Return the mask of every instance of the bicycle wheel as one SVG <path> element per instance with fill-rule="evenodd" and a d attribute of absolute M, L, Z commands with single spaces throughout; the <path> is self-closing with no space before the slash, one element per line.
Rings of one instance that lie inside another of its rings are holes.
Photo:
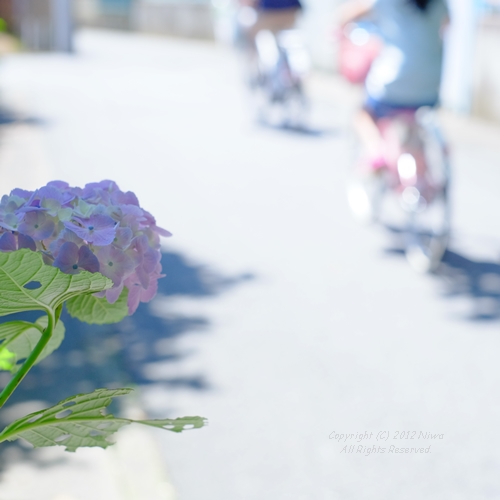
<path fill-rule="evenodd" d="M 406 188 L 401 195 L 401 203 L 409 214 L 405 253 L 408 261 L 413 269 L 420 273 L 433 272 L 439 265 L 449 242 L 450 232 L 450 215 L 449 192 L 450 171 L 446 145 L 435 122 L 428 117 L 418 117 L 420 126 L 419 134 L 422 142 L 426 168 L 417 181 L 416 186 Z"/>
<path fill-rule="evenodd" d="M 347 197 L 349 206 L 354 217 L 360 224 L 371 224 L 379 221 L 380 217 L 382 201 L 386 190 L 386 182 L 383 174 L 378 175 L 368 174 L 361 171 L 357 171 L 352 174 L 347 184 Z"/>
<path fill-rule="evenodd" d="M 355 220 L 359 223 L 366 225 L 381 221 L 382 203 L 388 187 L 388 172 L 383 171 L 375 172 L 368 166 L 363 144 L 361 142 L 358 135 L 354 130 L 350 130 L 346 142 L 349 144 L 348 151 L 349 170 L 346 182 L 346 192 L 348 205 Z"/>
<path fill-rule="evenodd" d="M 416 271 L 420 273 L 425 273 L 434 271 L 439 265 L 447 247 L 450 233 L 449 228 L 449 206 L 447 192 L 446 190 L 435 196 L 431 204 L 423 205 L 427 202 L 423 202 L 421 208 L 414 210 L 409 213 L 409 219 L 406 238 L 405 253 L 407 259 L 411 267 Z M 408 197 L 412 196 L 416 198 L 419 194 L 415 192 L 405 194 Z"/>
<path fill-rule="evenodd" d="M 308 105 L 304 90 L 304 78 L 309 70 L 309 58 L 302 35 L 299 30 L 293 29 L 281 31 L 277 36 L 277 40 L 281 55 L 280 64 L 279 78 L 283 92 L 283 99 L 282 101 L 284 126 L 289 128 L 300 129 L 306 128 L 306 122 L 308 109 Z"/>
<path fill-rule="evenodd" d="M 306 99 L 302 89 L 301 82 L 294 82 L 287 90 L 282 103 L 282 121 L 284 127 L 297 130 L 305 129 L 307 125 L 307 114 L 308 108 Z"/>

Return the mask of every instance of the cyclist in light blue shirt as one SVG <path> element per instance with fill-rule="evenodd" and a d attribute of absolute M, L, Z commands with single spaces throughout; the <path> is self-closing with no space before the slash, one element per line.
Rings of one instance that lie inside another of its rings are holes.
<path fill-rule="evenodd" d="M 415 2 L 396 0 L 376 0 L 371 9 L 373 18 L 379 29 L 384 41 L 384 47 L 372 66 L 366 81 L 366 92 L 371 99 L 385 103 L 410 107 L 418 107 L 422 105 L 434 105 L 438 102 L 442 63 L 442 47 L 441 28 L 447 17 L 447 9 L 443 0 L 432 0 L 423 8 L 425 1 Z"/>
<path fill-rule="evenodd" d="M 372 65 L 365 82 L 366 98 L 364 108 L 357 120 L 358 128 L 366 144 L 374 167 L 383 166 L 384 161 L 381 157 L 380 144 L 381 140 L 376 121 L 385 116 L 393 114 L 402 109 L 418 108 L 422 106 L 434 106 L 438 103 L 441 78 L 443 45 L 442 38 L 442 29 L 448 19 L 448 10 L 444 0 L 355 0 L 345 5 L 340 13 L 342 25 L 367 17 L 375 23 L 385 45 Z"/>

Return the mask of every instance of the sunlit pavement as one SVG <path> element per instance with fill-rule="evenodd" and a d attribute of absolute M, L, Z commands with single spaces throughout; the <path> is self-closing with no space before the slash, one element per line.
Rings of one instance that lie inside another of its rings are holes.
<path fill-rule="evenodd" d="M 204 415 L 210 427 L 180 435 L 153 433 L 178 500 L 360 500 L 483 499 L 500 497 L 500 389 L 500 225 L 500 182 L 498 128 L 447 115 L 442 118 L 452 146 L 453 164 L 454 240 L 437 276 L 416 276 L 381 229 L 358 227 L 350 216 L 345 197 L 345 180 L 349 165 L 347 124 L 358 94 L 328 75 L 315 75 L 309 86 L 312 104 L 311 128 L 318 133 L 302 134 L 258 127 L 253 121 L 237 61 L 230 49 L 207 43 L 87 30 L 78 36 L 76 55 L 18 55 L 5 60 L 0 71 L 2 101 L 25 113 L 25 122 L 5 128 L 0 146 L 0 172 L 4 192 L 16 186 L 34 188 L 56 177 L 77 186 L 104 178 L 115 179 L 122 189 L 135 191 L 142 205 L 156 216 L 159 224 L 175 234 L 165 245 L 208 279 L 231 282 L 216 293 L 160 295 L 149 310 L 160 318 L 185 318 L 192 326 L 167 341 L 177 355 L 144 366 L 144 377 L 154 382 L 142 390 L 143 405 L 150 416 Z M 373 431 L 372 440 L 338 442 L 330 435 Z M 431 449 L 425 454 L 389 452 L 391 446 Z M 416 431 L 415 440 L 392 440 L 397 431 Z M 49 485 L 39 500 L 54 500 L 61 491 Z M 358 452 L 358 445 L 386 447 L 386 453 Z M 389 431 L 390 441 L 376 442 L 377 431 Z M 67 498 L 88 498 L 68 489 Z M 92 499 L 109 499 L 97 488 Z M 353 453 L 342 452 L 345 445 L 356 445 Z"/>

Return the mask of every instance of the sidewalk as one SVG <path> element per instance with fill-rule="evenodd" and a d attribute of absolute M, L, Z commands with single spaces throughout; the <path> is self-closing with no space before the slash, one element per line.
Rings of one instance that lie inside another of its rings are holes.
<path fill-rule="evenodd" d="M 64 452 L 62 448 L 41 448 L 32 453 L 29 459 L 20 460 L 16 455 L 16 449 L 11 449 L 11 453 L 4 453 L 3 462 L 8 463 L 1 475 L 0 500 L 85 500 L 89 499 L 102 500 L 175 500 L 176 496 L 167 476 L 154 434 L 146 430 L 135 427 L 122 430 L 117 437 L 117 444 L 106 450 L 90 448 L 83 448 L 72 454 Z"/>

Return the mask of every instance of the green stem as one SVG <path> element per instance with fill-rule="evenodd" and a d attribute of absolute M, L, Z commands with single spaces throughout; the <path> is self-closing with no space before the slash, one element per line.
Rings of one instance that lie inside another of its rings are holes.
<path fill-rule="evenodd" d="M 56 316 L 58 319 L 60 312 L 56 311 L 56 315 L 51 311 L 48 315 L 48 323 L 40 339 L 29 356 L 7 385 L 0 394 L 0 409 L 5 403 L 32 367 L 36 362 L 41 353 L 49 341 L 53 333 L 56 323 Z"/>

